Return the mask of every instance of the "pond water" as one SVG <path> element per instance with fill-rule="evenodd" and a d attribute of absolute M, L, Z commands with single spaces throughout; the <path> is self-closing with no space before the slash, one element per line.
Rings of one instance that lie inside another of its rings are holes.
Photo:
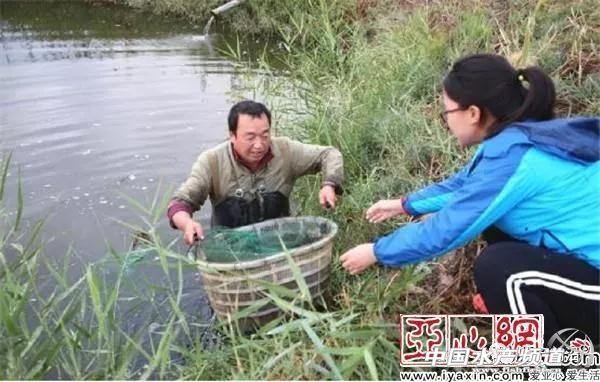
<path fill-rule="evenodd" d="M 227 138 L 226 116 L 230 107 L 243 93 L 243 79 L 235 64 L 218 52 L 228 44 L 227 36 L 213 35 L 208 39 L 202 35 L 202 27 L 195 28 L 177 20 L 167 20 L 119 7 L 92 6 L 74 1 L 59 2 L 3 1 L 0 5 L 2 35 L 0 61 L 0 151 L 13 151 L 13 169 L 20 165 L 26 215 L 30 218 L 48 217 L 45 233 L 55 238 L 51 244 L 57 256 L 71 243 L 79 256 L 91 260 L 104 253 L 105 241 L 126 246 L 131 240 L 113 219 L 128 221 L 140 215 L 131 208 L 125 195 L 148 206 L 160 182 L 173 188 L 184 180 L 198 154 Z M 14 191 L 18 175 L 12 170 L 7 187 Z"/>
<path fill-rule="evenodd" d="M 194 26 L 122 7 L 97 5 L 74 1 L 1 1 L 0 6 L 0 153 L 12 152 L 12 164 L 7 185 L 7 203 L 14 207 L 17 199 L 18 167 L 24 196 L 24 223 L 26 229 L 39 219 L 46 219 L 43 235 L 45 255 L 59 264 L 70 249 L 73 273 L 79 273 L 88 264 L 106 258 L 108 244 L 117 251 L 126 251 L 132 244 L 132 231 L 119 222 L 141 224 L 143 214 L 133 208 L 129 198 L 148 207 L 161 183 L 163 189 L 176 187 L 186 178 L 197 155 L 227 138 L 226 116 L 232 104 L 245 95 L 261 101 L 261 96 L 247 91 L 248 76 L 261 75 L 232 61 L 219 52 L 229 45 L 236 46 L 236 38 L 222 31 L 209 37 L 202 35 L 203 25 Z M 185 272 L 187 311 L 196 311 L 205 304 L 194 269 Z M 179 237 L 179 232 L 170 229 L 164 217 L 158 227 L 164 243 Z M 263 49 L 244 41 L 240 49 L 251 52 Z M 208 224 L 208 215 L 204 211 L 198 218 Z"/>

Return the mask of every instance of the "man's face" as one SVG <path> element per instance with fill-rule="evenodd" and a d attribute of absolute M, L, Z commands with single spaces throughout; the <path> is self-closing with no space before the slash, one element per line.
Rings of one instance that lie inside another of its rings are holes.
<path fill-rule="evenodd" d="M 257 117 L 245 114 L 240 114 L 238 118 L 237 129 L 236 134 L 230 133 L 230 139 L 237 154 L 245 161 L 249 163 L 258 163 L 268 151 L 271 143 L 270 128 L 269 122 L 267 117 L 264 113 Z"/>

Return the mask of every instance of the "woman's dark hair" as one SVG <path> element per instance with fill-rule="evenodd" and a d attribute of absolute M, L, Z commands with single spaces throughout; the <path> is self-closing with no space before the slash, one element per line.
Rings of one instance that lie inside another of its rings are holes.
<path fill-rule="evenodd" d="M 229 130 L 232 134 L 236 135 L 239 116 L 241 114 L 249 115 L 256 118 L 260 118 L 262 114 L 266 115 L 270 126 L 271 122 L 271 113 L 265 105 L 261 103 L 249 100 L 245 100 L 237 103 L 231 108 L 228 117 L 228 124 Z"/>
<path fill-rule="evenodd" d="M 443 82 L 444 89 L 448 97 L 464 108 L 474 105 L 481 109 L 485 118 L 487 112 L 495 117 L 497 122 L 492 128 L 492 134 L 498 131 L 510 123 L 529 119 L 538 120 L 546 120 L 554 118 L 555 90 L 553 82 L 540 68 L 534 66 L 523 69 L 517 70 L 502 56 L 491 54 L 478 54 L 465 57 L 455 62 Z"/>

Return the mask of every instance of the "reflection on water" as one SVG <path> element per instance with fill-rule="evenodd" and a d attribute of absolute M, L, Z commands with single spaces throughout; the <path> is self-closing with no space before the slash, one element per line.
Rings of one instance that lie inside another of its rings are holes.
<path fill-rule="evenodd" d="M 0 57 L 0 151 L 12 150 L 14 162 L 22 168 L 22 181 L 26 199 L 26 210 L 29 217 L 51 216 L 46 232 L 56 237 L 52 245 L 58 253 L 72 240 L 79 255 L 93 260 L 104 254 L 104 239 L 125 245 L 129 239 L 108 217 L 125 220 L 135 216 L 121 193 L 143 202 L 151 198 L 159 180 L 174 187 L 185 178 L 196 156 L 203 150 L 226 138 L 226 115 L 230 106 L 240 94 L 242 81 L 232 63 L 217 53 L 225 44 L 223 38 L 206 39 L 193 27 L 115 7 L 94 7 L 78 2 L 1 2 L 2 50 Z M 11 174 L 9 188 L 14 189 L 17 174 Z"/>
<path fill-rule="evenodd" d="M 26 220 L 30 224 L 40 218 L 49 217 L 45 226 L 46 254 L 59 262 L 71 245 L 80 266 L 97 261 L 107 254 L 107 241 L 118 251 L 126 251 L 131 244 L 130 232 L 116 221 L 139 222 L 139 213 L 133 209 L 127 197 L 149 206 L 159 182 L 174 187 L 184 180 L 199 152 L 227 138 L 226 115 L 231 105 L 241 94 L 243 81 L 234 64 L 218 53 L 226 44 L 225 37 L 213 36 L 209 41 L 195 27 L 117 7 L 94 6 L 74 1 L 1 1 L 0 6 L 0 152 L 13 151 L 13 169 L 20 167 L 24 193 Z M 186 296 L 195 297 L 189 305 L 199 304 L 202 297 L 192 270 L 186 277 Z M 17 173 L 14 169 L 8 179 L 8 204 L 16 204 Z M 160 230 L 166 239 L 179 237 L 163 220 Z M 151 272 L 139 270 L 146 277 Z"/>

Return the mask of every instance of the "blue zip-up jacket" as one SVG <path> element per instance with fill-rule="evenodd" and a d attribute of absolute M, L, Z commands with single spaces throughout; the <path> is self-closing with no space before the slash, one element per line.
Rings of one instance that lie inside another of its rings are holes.
<path fill-rule="evenodd" d="M 404 202 L 405 210 L 412 215 L 436 212 L 423 222 L 411 223 L 375 241 L 374 252 L 380 264 L 396 267 L 433 258 L 463 245 L 492 225 L 517 239 L 535 246 L 542 246 L 556 252 L 573 254 L 600 269 L 600 117 L 587 118 L 559 119 L 539 122 L 520 122 L 512 124 L 499 133 L 483 142 L 467 165 L 450 178 L 409 195 Z"/>

